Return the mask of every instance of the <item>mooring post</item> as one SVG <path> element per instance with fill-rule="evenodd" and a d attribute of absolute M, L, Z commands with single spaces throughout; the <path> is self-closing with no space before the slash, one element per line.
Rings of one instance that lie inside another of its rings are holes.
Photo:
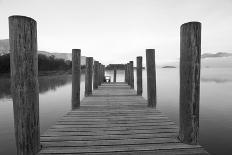
<path fill-rule="evenodd" d="M 93 88 L 96 89 L 98 88 L 98 61 L 94 61 L 94 75 L 93 84 Z"/>
<path fill-rule="evenodd" d="M 87 57 L 86 60 L 86 66 L 85 81 L 85 96 L 88 96 L 92 94 L 92 80 L 93 64 L 93 57 Z"/>
<path fill-rule="evenodd" d="M 155 109 L 157 101 L 156 94 L 156 70 L 155 66 L 156 68 L 155 61 L 155 49 L 147 49 L 146 52 L 146 59 L 147 75 L 147 93 L 148 103 L 148 107 L 154 107 Z"/>
<path fill-rule="evenodd" d="M 127 63 L 127 80 L 128 78 L 127 82 L 128 80 L 128 85 L 131 86 L 131 81 L 130 74 L 131 76 L 130 71 L 130 63 Z"/>
<path fill-rule="evenodd" d="M 98 86 L 102 85 L 101 84 L 101 63 L 98 63 Z"/>
<path fill-rule="evenodd" d="M 105 65 L 103 65 L 103 82 L 105 82 Z"/>
<path fill-rule="evenodd" d="M 127 82 L 127 68 L 125 63 L 124 67 L 125 71 L 124 75 L 125 73 L 125 80 L 124 78 L 126 84 Z"/>
<path fill-rule="evenodd" d="M 142 87 L 142 56 L 138 56 L 137 59 L 137 95 L 142 95 L 143 88 Z"/>
<path fill-rule="evenodd" d="M 131 79 L 130 78 L 131 84 L 131 88 L 134 89 L 134 72 L 133 61 L 130 61 L 130 75 L 131 73 L 130 77 Z"/>
<path fill-rule="evenodd" d="M 116 66 L 114 66 L 114 82 L 116 82 L 116 77 L 117 71 Z"/>
<path fill-rule="evenodd" d="M 22 16 L 10 16 L 9 19 L 9 31 L 10 53 L 11 82 L 11 91 L 13 100 L 14 116 L 15 137 L 16 141 L 17 155 L 26 155 L 37 154 L 40 149 L 40 135 L 39 112 L 39 96 L 38 73 L 38 68 L 37 45 L 37 26 L 36 21 L 31 18 Z"/>
<path fill-rule="evenodd" d="M 199 143 L 199 110 L 200 88 L 200 73 L 201 51 L 201 23 L 197 22 L 189 22 L 191 23 L 186 23 L 181 26 L 180 31 L 181 31 L 180 36 L 180 119 L 180 123 L 179 138 L 183 143 L 190 144 L 194 145 Z"/>
<path fill-rule="evenodd" d="M 81 66 L 81 50 L 79 49 L 72 49 L 72 109 L 75 109 L 80 107 L 80 82 Z"/>

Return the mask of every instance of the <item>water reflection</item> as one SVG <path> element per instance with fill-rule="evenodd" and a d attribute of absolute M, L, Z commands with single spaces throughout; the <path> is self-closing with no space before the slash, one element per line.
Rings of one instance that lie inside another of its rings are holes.
<path fill-rule="evenodd" d="M 52 90 L 54 91 L 58 88 L 62 86 L 72 82 L 72 76 L 70 75 L 55 75 L 53 76 L 42 76 L 38 78 L 39 84 L 39 90 L 40 94 L 46 93 L 47 91 Z M 10 99 L 11 97 L 10 82 L 10 78 L 0 78 L 0 99 L 5 98 Z"/>

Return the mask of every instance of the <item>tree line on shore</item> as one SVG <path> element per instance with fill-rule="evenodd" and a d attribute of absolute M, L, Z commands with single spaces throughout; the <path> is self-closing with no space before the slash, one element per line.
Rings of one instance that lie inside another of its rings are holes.
<path fill-rule="evenodd" d="M 54 58 L 56 57 L 54 55 L 50 56 L 47 56 L 42 54 L 38 54 L 38 71 L 66 71 L 71 70 L 72 66 L 72 61 L 68 60 Z M 10 73 L 10 54 L 6 54 L 1 56 L 0 57 L 0 73 Z M 82 69 L 86 68 L 84 67 L 86 66 L 81 66 Z"/>

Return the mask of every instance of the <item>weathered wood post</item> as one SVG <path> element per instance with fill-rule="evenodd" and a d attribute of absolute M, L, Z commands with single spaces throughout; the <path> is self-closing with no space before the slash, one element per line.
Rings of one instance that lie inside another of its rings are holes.
<path fill-rule="evenodd" d="M 14 115 L 14 121 L 15 133 L 17 152 L 18 155 L 26 155 L 37 154 L 40 149 L 40 135 L 39 112 L 39 97 L 38 74 L 38 67 L 37 44 L 37 26 L 36 21 L 31 18 L 22 16 L 10 16 L 9 19 L 9 31 L 10 53 L 11 82 L 11 89 L 13 101 Z"/>
<path fill-rule="evenodd" d="M 157 101 L 156 94 L 156 70 L 155 66 L 156 68 L 155 61 L 155 49 L 147 49 L 146 52 L 146 59 L 147 75 L 147 93 L 148 103 L 148 107 L 154 107 L 155 109 Z"/>
<path fill-rule="evenodd" d="M 137 95 L 142 95 L 143 88 L 142 87 L 142 56 L 138 56 L 137 59 Z"/>
<path fill-rule="evenodd" d="M 103 82 L 106 82 L 104 81 L 105 79 L 105 65 L 103 65 Z"/>
<path fill-rule="evenodd" d="M 134 72 L 133 61 L 130 61 L 130 84 L 132 89 L 134 89 Z"/>
<path fill-rule="evenodd" d="M 94 61 L 94 75 L 93 84 L 93 88 L 96 89 L 98 88 L 98 61 Z"/>
<path fill-rule="evenodd" d="M 125 83 L 127 83 L 127 67 L 125 63 L 124 67 L 125 71 L 124 75 L 125 73 Z"/>
<path fill-rule="evenodd" d="M 130 74 L 131 76 L 130 71 L 130 63 L 127 63 L 127 70 L 128 74 L 127 72 L 128 85 L 131 86 L 131 81 Z"/>
<path fill-rule="evenodd" d="M 200 73 L 201 51 L 201 23 L 197 22 L 189 22 L 191 23 L 186 23 L 181 26 L 180 33 L 180 119 L 180 123 L 179 138 L 183 143 L 190 144 L 199 144 L 199 110 L 200 88 Z"/>
<path fill-rule="evenodd" d="M 92 94 L 92 79 L 93 63 L 93 57 L 87 57 L 86 60 L 86 66 L 85 81 L 85 96 L 88 96 Z"/>
<path fill-rule="evenodd" d="M 117 71 L 116 66 L 114 66 L 114 82 L 116 82 L 116 77 Z"/>
<path fill-rule="evenodd" d="M 79 49 L 72 49 L 72 109 L 75 109 L 80 107 L 80 81 L 81 61 L 80 63 L 81 59 L 81 50 Z"/>
<path fill-rule="evenodd" d="M 101 84 L 101 63 L 98 63 L 98 86 L 102 85 Z"/>

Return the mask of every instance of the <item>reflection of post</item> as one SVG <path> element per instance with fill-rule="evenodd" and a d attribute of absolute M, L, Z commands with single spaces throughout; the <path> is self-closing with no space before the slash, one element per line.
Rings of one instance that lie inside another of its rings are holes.
<path fill-rule="evenodd" d="M 148 103 L 148 107 L 156 107 L 157 98 L 156 97 L 156 71 L 155 66 L 156 68 L 155 63 L 155 50 L 153 49 L 147 49 L 146 52 L 146 57 L 147 73 L 147 93 Z"/>
<path fill-rule="evenodd" d="M 85 81 L 85 96 L 88 96 L 92 94 L 92 78 L 93 62 L 93 57 L 87 57 L 86 60 L 86 66 Z"/>
<path fill-rule="evenodd" d="M 134 72 L 133 65 L 133 61 L 130 61 L 130 73 L 131 75 L 130 76 L 131 80 L 130 78 L 131 84 L 131 88 L 134 89 Z"/>
<path fill-rule="evenodd" d="M 93 84 L 93 88 L 96 89 L 98 88 L 98 62 L 96 61 L 94 61 L 94 75 Z"/>
<path fill-rule="evenodd" d="M 79 49 L 72 49 L 72 109 L 79 108 L 80 106 L 80 66 L 81 50 Z"/>
<path fill-rule="evenodd" d="M 14 120 L 15 134 L 17 149 L 17 154 L 22 155 L 37 154 L 40 148 L 40 138 L 39 115 L 39 97 L 38 74 L 38 70 L 37 47 L 37 30 L 36 21 L 30 18 L 21 16 L 10 16 L 9 19 L 10 58 L 11 76 L 11 89 L 13 101 L 14 113 Z"/>
<path fill-rule="evenodd" d="M 142 95 L 142 56 L 138 56 L 137 59 L 137 95 Z"/>
<path fill-rule="evenodd" d="M 197 22 L 192 22 L 181 25 L 180 50 L 180 119 L 180 123 L 179 138 L 183 143 L 192 144 L 198 144 L 199 140 L 199 110 L 200 88 L 200 72 L 201 50 L 201 23 Z"/>
<path fill-rule="evenodd" d="M 114 82 L 116 82 L 116 76 L 117 72 L 116 67 L 114 67 Z"/>

